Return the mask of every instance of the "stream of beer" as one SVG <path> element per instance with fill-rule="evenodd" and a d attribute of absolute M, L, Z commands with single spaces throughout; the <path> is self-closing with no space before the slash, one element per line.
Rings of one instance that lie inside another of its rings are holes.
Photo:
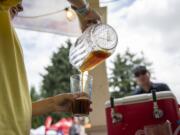
<path fill-rule="evenodd" d="M 84 88 L 83 84 L 84 78 L 84 72 L 81 72 L 81 88 L 82 92 L 84 92 Z"/>
<path fill-rule="evenodd" d="M 86 91 L 84 89 L 84 72 L 87 71 L 88 71 L 94 68 L 101 63 L 108 57 L 112 54 L 110 53 L 106 52 L 108 51 L 97 50 L 99 51 L 94 51 L 90 53 L 86 59 L 84 61 L 80 68 L 81 74 L 81 90 L 82 92 Z"/>

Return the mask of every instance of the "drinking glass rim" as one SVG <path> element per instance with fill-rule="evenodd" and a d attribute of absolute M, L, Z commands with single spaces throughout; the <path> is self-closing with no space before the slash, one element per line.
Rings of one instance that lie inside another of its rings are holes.
<path fill-rule="evenodd" d="M 74 74 L 70 76 L 70 78 L 78 80 L 81 80 L 77 78 L 77 77 L 81 78 L 82 74 Z M 88 74 L 83 74 L 83 77 L 86 77 L 90 79 L 91 80 L 93 80 L 93 76 Z"/>

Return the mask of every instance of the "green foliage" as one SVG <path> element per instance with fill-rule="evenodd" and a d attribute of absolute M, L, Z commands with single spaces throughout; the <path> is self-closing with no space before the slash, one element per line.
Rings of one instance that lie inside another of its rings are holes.
<path fill-rule="evenodd" d="M 43 116 L 39 116 L 37 117 L 33 117 L 32 120 L 32 128 L 36 128 L 43 124 L 44 118 Z M 35 89 L 35 88 L 33 85 L 30 89 L 30 93 L 32 102 L 36 101 L 40 99 L 40 96 Z"/>
<path fill-rule="evenodd" d="M 69 57 L 68 59 L 69 54 L 69 50 L 72 44 L 69 39 L 66 43 L 66 45 L 61 45 L 63 46 L 59 48 L 58 51 L 53 54 L 51 61 L 52 65 L 49 65 L 49 66 L 45 68 L 47 73 L 48 74 L 42 75 L 43 79 L 42 84 L 41 93 L 43 97 L 47 97 L 56 95 L 62 93 L 70 92 L 70 81 L 69 83 L 70 77 L 73 73 L 74 74 L 78 73 L 78 71 L 72 67 L 72 66 L 69 62 Z M 66 46 L 68 47 L 65 47 Z"/>
<path fill-rule="evenodd" d="M 34 86 L 32 86 L 30 90 L 31 100 L 34 101 L 38 100 L 40 97 L 40 96 L 36 91 Z"/>
<path fill-rule="evenodd" d="M 53 53 L 51 60 L 51 65 L 50 65 L 45 68 L 46 72 L 46 74 L 42 75 L 43 79 L 42 81 L 42 85 L 40 91 L 40 95 L 38 95 L 34 87 L 31 88 L 31 95 L 32 101 L 35 101 L 41 98 L 45 98 L 53 96 L 61 93 L 70 92 L 70 76 L 78 73 L 78 71 L 72 67 L 72 66 L 69 62 L 69 57 L 68 59 L 69 54 L 69 50 L 72 44 L 70 40 L 64 43 L 66 44 L 62 44 L 60 48 L 58 48 L 57 52 Z M 69 117 L 70 115 L 66 113 L 57 114 L 55 113 L 51 113 L 49 114 L 45 114 L 47 115 L 33 117 L 32 122 L 32 127 L 35 128 L 39 127 L 39 126 L 44 124 L 46 117 L 50 115 L 52 116 L 54 121 L 52 122 L 56 122 L 65 117 Z"/>
<path fill-rule="evenodd" d="M 147 61 L 145 58 L 143 52 L 139 57 L 138 54 L 131 53 L 129 49 L 127 49 L 124 54 L 118 54 L 116 57 L 115 61 L 112 62 L 114 67 L 110 69 L 112 74 L 109 79 L 110 83 L 110 88 L 114 90 L 111 94 L 116 98 L 122 97 L 130 95 L 136 86 L 136 81 L 135 83 L 134 77 L 132 72 L 135 67 L 139 65 L 144 65 L 148 67 L 151 66 L 151 63 L 147 62 Z"/>
<path fill-rule="evenodd" d="M 34 128 L 34 129 L 39 127 L 39 126 L 43 125 L 46 117 L 44 116 L 33 116 L 32 119 L 32 128 Z"/>

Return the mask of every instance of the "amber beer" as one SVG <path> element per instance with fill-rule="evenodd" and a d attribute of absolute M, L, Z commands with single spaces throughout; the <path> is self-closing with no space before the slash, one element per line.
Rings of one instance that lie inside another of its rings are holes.
<path fill-rule="evenodd" d="M 81 67 L 80 66 L 80 70 L 83 74 L 83 72 L 88 71 L 92 69 L 96 66 L 101 63 L 107 58 L 111 55 L 111 54 L 105 51 L 99 50 L 98 51 L 94 51 L 89 54 L 89 55 L 84 61 Z"/>
<path fill-rule="evenodd" d="M 88 100 L 85 96 L 84 98 L 82 97 L 77 99 L 76 99 L 74 104 L 73 107 L 73 114 L 76 116 L 84 116 L 89 115 L 90 103 L 89 98 Z"/>

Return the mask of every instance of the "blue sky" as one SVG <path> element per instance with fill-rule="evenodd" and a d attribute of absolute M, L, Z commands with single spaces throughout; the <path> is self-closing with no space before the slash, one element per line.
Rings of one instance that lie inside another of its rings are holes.
<path fill-rule="evenodd" d="M 108 5 L 109 10 L 108 19 L 108 23 L 113 26 L 116 30 L 118 34 L 119 38 L 119 43 L 116 52 L 114 56 L 118 53 L 123 53 L 127 46 L 133 52 L 138 53 L 143 51 L 145 55 L 149 61 L 154 62 L 152 67 L 157 80 L 154 81 L 168 83 L 172 90 L 176 95 L 180 102 L 180 78 L 179 80 L 180 72 L 180 45 L 179 47 L 180 39 L 180 0 L 128 0 L 122 0 L 109 4 Z M 18 34 L 24 50 L 25 60 L 28 76 L 30 86 L 34 85 L 39 88 L 41 80 L 40 73 L 44 73 L 44 67 L 50 64 L 50 58 L 52 54 L 68 37 L 61 36 L 52 34 L 35 32 L 31 31 L 17 29 Z M 113 60 L 115 57 L 111 57 L 108 61 Z"/>

